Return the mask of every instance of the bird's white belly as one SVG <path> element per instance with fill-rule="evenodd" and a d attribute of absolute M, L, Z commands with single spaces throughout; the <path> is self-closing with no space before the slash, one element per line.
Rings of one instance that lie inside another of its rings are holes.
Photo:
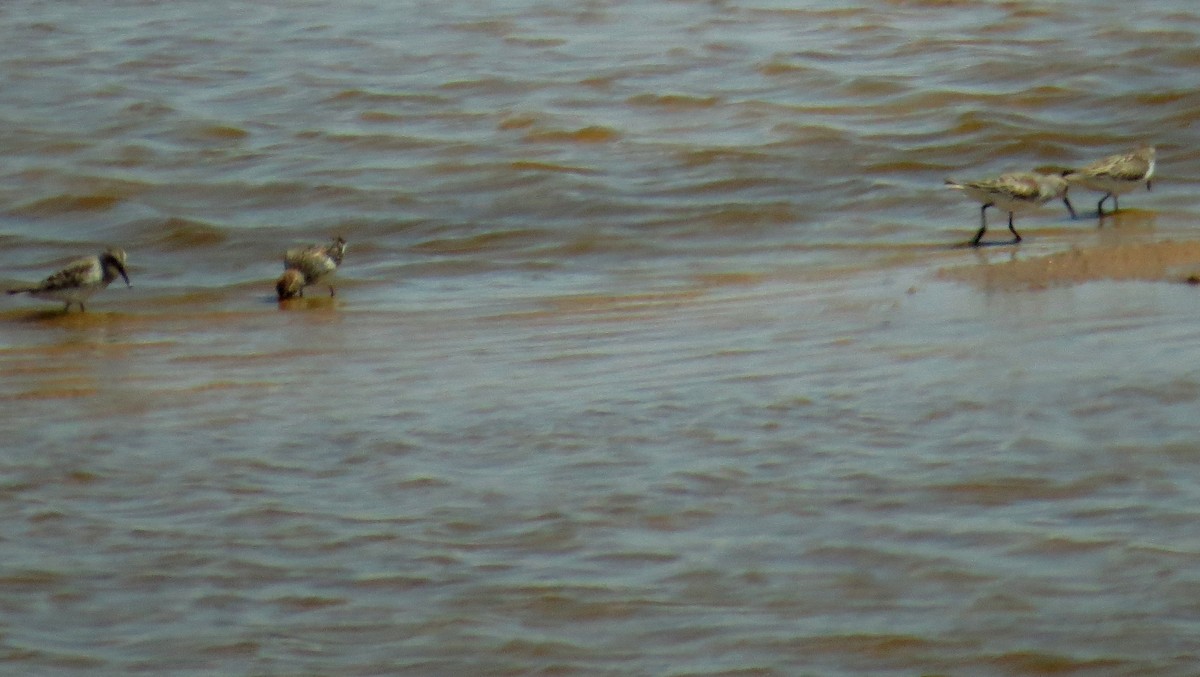
<path fill-rule="evenodd" d="M 81 303 L 87 300 L 104 286 L 96 283 L 95 284 L 63 289 L 51 290 L 32 291 L 30 295 L 36 298 L 47 300 L 60 301 L 66 303 Z"/>
<path fill-rule="evenodd" d="M 1110 177 L 1093 176 L 1080 178 L 1078 182 L 1089 189 L 1100 192 L 1111 193 L 1118 195 L 1130 192 L 1142 184 L 1144 180 L 1133 181 L 1123 180 Z"/>

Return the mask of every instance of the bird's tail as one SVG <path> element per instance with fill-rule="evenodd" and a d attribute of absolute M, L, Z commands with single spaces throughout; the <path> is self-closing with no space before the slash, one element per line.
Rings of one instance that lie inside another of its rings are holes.
<path fill-rule="evenodd" d="M 964 187 L 961 183 L 951 178 L 945 178 L 945 185 L 952 189 L 963 189 Z"/>
<path fill-rule="evenodd" d="M 37 289 L 34 287 L 23 287 L 21 288 L 11 288 L 4 291 L 9 295 L 12 295 L 29 292 L 35 291 Z"/>

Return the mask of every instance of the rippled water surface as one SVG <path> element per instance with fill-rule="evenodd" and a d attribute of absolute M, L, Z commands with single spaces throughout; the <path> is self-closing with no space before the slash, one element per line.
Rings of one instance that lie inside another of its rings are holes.
<path fill-rule="evenodd" d="M 12 674 L 333 675 L 1084 675 L 1193 675 L 1200 671 L 1200 428 L 1200 291 L 1184 281 L 1200 277 L 1195 119 L 1200 117 L 1200 12 L 1192 3 L 888 1 L 242 2 L 6 2 L 0 10 L 0 277 L 30 282 L 110 243 L 127 249 L 133 288 L 114 285 L 76 313 L 30 298 L 0 298 L 0 664 Z M 1159 148 L 1154 189 L 1121 196 L 1121 213 L 1097 219 L 1094 193 L 1073 189 L 1078 220 L 1056 204 L 1017 218 L 1024 243 L 1005 245 L 1004 215 L 992 212 L 987 248 L 962 247 L 978 227 L 979 208 L 941 183 L 1039 166 L 1075 166 L 1145 142 Z M 272 292 L 285 248 L 337 235 L 350 242 L 336 294 L 276 304 Z"/>

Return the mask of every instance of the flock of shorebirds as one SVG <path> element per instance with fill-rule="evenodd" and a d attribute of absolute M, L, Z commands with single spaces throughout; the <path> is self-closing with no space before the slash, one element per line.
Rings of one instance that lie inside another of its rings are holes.
<path fill-rule="evenodd" d="M 1040 207 L 1052 200 L 1061 198 L 1074 219 L 1076 213 L 1067 196 L 1068 187 L 1077 185 L 1105 193 L 1097 205 L 1098 216 L 1104 216 L 1103 203 L 1112 197 L 1114 210 L 1119 210 L 1118 197 L 1144 184 L 1149 191 L 1155 167 L 1155 148 L 1144 146 L 1130 153 L 1110 156 L 1076 169 L 1008 173 L 993 179 L 965 182 L 946 179 L 947 186 L 963 192 L 981 205 L 981 226 L 969 245 L 979 246 L 987 229 L 986 210 L 991 207 L 1008 212 L 1008 226 L 1014 237 L 1013 243 L 1023 240 L 1013 224 L 1014 214 Z M 110 248 L 99 254 L 77 260 L 37 284 L 9 289 L 8 294 L 26 293 L 36 298 L 64 302 L 66 312 L 75 304 L 84 312 L 86 300 L 120 277 L 131 287 L 126 268 L 126 252 L 118 248 Z M 277 298 L 282 301 L 303 295 L 304 288 L 323 282 L 329 285 L 330 297 L 336 293 L 332 280 L 342 262 L 346 246 L 344 238 L 336 237 L 328 244 L 289 249 L 284 256 L 284 272 L 276 284 Z"/>
<path fill-rule="evenodd" d="M 1067 196 L 1068 189 L 1075 185 L 1104 193 L 1097 206 L 1097 217 L 1104 216 L 1103 203 L 1111 197 L 1114 212 L 1119 210 L 1119 195 L 1127 193 L 1144 184 L 1149 191 L 1155 168 L 1155 147 L 1146 145 L 1130 153 L 1109 156 L 1076 169 L 1008 173 L 993 179 L 965 182 L 947 179 L 946 183 L 950 188 L 964 191 L 966 195 L 981 204 L 981 226 L 969 245 L 979 246 L 987 228 L 986 211 L 990 206 L 1008 212 L 1008 227 L 1014 236 L 1013 244 L 1022 240 L 1013 223 L 1014 214 L 1040 207 L 1052 200 L 1061 198 L 1072 218 L 1076 218 L 1076 213 Z"/>

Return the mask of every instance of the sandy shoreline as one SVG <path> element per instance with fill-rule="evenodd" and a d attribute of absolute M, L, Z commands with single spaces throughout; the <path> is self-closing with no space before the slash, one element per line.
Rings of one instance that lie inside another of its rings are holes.
<path fill-rule="evenodd" d="M 1200 241 L 1165 240 L 1158 242 L 1135 242 L 1072 248 L 1063 251 L 1021 259 L 1014 257 L 1003 262 L 948 266 L 938 270 L 937 276 L 942 279 L 964 282 L 986 289 L 1014 290 L 1036 290 L 1056 286 L 1079 284 L 1092 281 L 1155 281 L 1200 283 Z"/>

